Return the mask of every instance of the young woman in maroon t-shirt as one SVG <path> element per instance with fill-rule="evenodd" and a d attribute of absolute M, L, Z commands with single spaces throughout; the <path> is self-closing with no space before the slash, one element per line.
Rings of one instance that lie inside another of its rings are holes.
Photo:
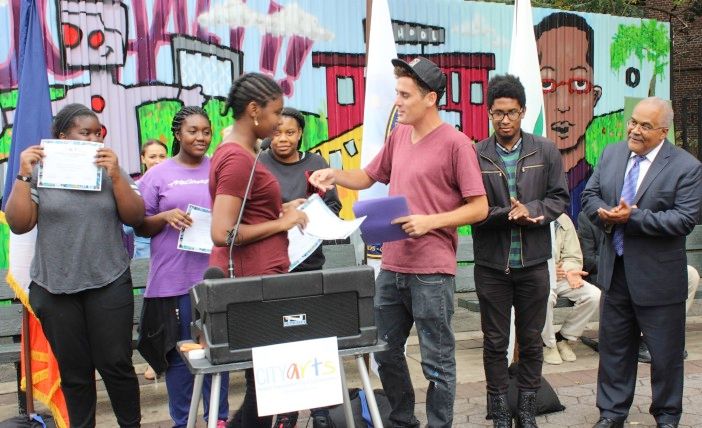
<path fill-rule="evenodd" d="M 209 189 L 213 201 L 211 234 L 214 245 L 210 258 L 210 265 L 220 267 L 224 272 L 228 272 L 229 249 L 227 243 L 228 235 L 235 225 L 242 203 L 256 154 L 257 140 L 271 136 L 277 128 L 283 106 L 282 89 L 271 79 L 259 73 L 248 73 L 236 80 L 230 90 L 225 108 L 225 115 L 231 108 L 235 123 L 215 152 L 211 162 Z M 234 239 L 233 259 L 235 277 L 286 273 L 289 267 L 287 231 L 296 226 L 305 226 L 307 219 L 305 214 L 295 209 L 303 200 L 294 201 L 283 205 L 280 187 L 277 180 L 260 161 L 255 167 L 255 172 L 238 232 Z M 246 372 L 246 392 L 243 403 L 235 418 L 241 418 L 241 427 L 271 427 L 272 417 L 258 417 L 256 403 L 253 371 L 249 368 Z"/>

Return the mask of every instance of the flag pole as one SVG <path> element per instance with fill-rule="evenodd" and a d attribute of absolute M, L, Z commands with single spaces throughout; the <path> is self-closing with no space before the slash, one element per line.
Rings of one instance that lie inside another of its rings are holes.
<path fill-rule="evenodd" d="M 33 400 L 33 386 L 31 366 L 31 351 L 30 342 L 29 319 L 29 313 L 27 308 L 23 304 L 22 321 L 22 337 L 23 359 L 25 379 L 25 386 L 26 408 L 27 414 L 30 418 L 35 412 Z"/>

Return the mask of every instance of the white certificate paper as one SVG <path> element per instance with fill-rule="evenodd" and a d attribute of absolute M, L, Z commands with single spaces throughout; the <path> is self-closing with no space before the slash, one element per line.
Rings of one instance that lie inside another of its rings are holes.
<path fill-rule="evenodd" d="M 321 244 L 322 240 L 300 231 L 299 227 L 294 227 L 288 231 L 288 242 L 289 240 L 288 253 L 290 264 L 289 271 L 291 271 L 310 256 Z"/>
<path fill-rule="evenodd" d="M 186 213 L 191 217 L 192 221 L 191 226 L 181 231 L 178 240 L 177 248 L 180 250 L 210 254 L 212 249 L 213 245 L 210 232 L 211 224 L 211 209 L 189 204 Z"/>
<path fill-rule="evenodd" d="M 345 239 L 361 226 L 366 216 L 349 221 L 343 220 L 336 216 L 326 205 L 319 195 L 313 194 L 298 209 L 305 212 L 308 218 L 308 223 L 304 230 L 304 234 L 324 240 L 328 240 Z"/>
<path fill-rule="evenodd" d="M 40 141 L 45 155 L 38 170 L 38 187 L 74 190 L 101 191 L 103 169 L 95 164 L 97 149 L 104 147 L 103 143 L 86 141 L 51 139 L 45 139 Z"/>

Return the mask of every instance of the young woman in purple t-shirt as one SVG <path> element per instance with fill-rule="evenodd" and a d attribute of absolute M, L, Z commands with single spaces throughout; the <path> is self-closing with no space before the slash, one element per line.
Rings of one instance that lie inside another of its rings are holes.
<path fill-rule="evenodd" d="M 211 124 L 205 111 L 198 107 L 184 107 L 175 116 L 172 124 L 174 157 L 154 167 L 138 183 L 145 201 L 146 215 L 144 222 L 136 231 L 139 236 L 151 237 L 151 258 L 140 328 L 139 350 L 158 374 L 165 370 L 170 412 L 175 427 L 186 427 L 194 379 L 175 348 L 177 341 L 191 338 L 189 325 L 192 318 L 189 291 L 192 286 L 201 280 L 208 265 L 209 254 L 177 249 L 180 231 L 193 225 L 193 219 L 186 213 L 189 204 L 209 209 L 211 205 L 208 189 L 210 160 L 205 155 L 210 145 L 212 136 Z M 218 426 L 224 426 L 228 412 L 228 379 L 224 378 L 221 385 Z M 208 418 L 210 381 L 207 376 L 204 389 L 205 417 Z"/>

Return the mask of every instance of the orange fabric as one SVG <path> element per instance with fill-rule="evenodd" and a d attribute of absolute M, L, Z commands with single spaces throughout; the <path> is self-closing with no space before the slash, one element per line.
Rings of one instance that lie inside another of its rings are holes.
<path fill-rule="evenodd" d="M 29 332 L 32 381 L 34 397 L 49 407 L 56 423 L 59 428 L 69 428 L 69 423 L 67 409 L 64 396 L 60 386 L 60 375 L 57 361 L 43 332 L 40 322 L 32 313 L 28 313 L 29 319 Z M 24 347 L 21 346 L 22 386 L 26 391 L 25 362 Z M 22 335 L 22 345 L 27 337 L 23 330 Z"/>

